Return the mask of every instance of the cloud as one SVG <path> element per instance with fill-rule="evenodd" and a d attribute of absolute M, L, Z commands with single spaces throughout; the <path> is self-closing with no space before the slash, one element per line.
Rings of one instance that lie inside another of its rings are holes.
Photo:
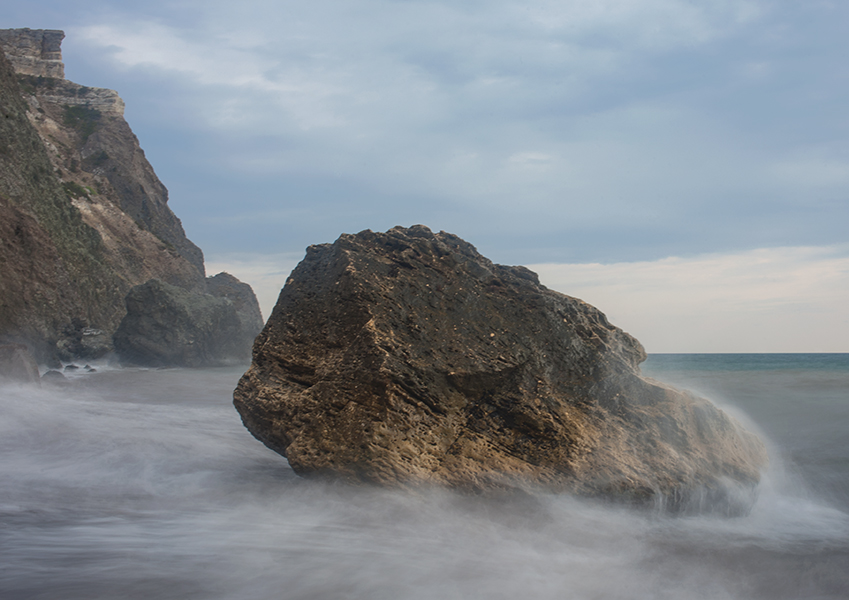
<path fill-rule="evenodd" d="M 677 352 L 848 352 L 849 345 L 849 246 L 835 247 L 794 247 L 764 248 L 731 254 L 708 254 L 685 258 L 670 257 L 655 261 L 563 264 L 547 263 L 528 265 L 546 286 L 590 303 L 604 312 L 614 324 L 624 329 L 639 339 L 650 353 Z M 226 271 L 251 284 L 260 302 L 264 316 L 268 318 L 289 273 L 304 256 L 292 253 L 279 255 L 241 254 L 210 256 L 207 261 L 207 273 Z"/>
<path fill-rule="evenodd" d="M 752 2 L 688 2 L 681 0 L 608 1 L 602 2 L 483 3 L 466 6 L 437 2 L 279 3 L 183 3 L 185 7 L 195 6 L 202 18 L 188 26 L 142 15 L 107 13 L 101 21 L 74 28 L 71 32 L 91 46 L 107 49 L 112 62 L 124 68 L 156 69 L 209 89 L 208 107 L 199 107 L 209 126 L 236 132 L 288 133 L 292 125 L 302 129 L 333 128 L 334 134 L 376 143 L 428 129 L 446 133 L 470 128 L 465 123 L 499 120 L 508 126 L 534 113 L 569 104 L 591 92 L 597 82 L 620 77 L 652 53 L 704 43 L 739 28 L 754 11 Z M 505 148 L 507 157 L 517 149 Z"/>
<path fill-rule="evenodd" d="M 804 155 L 784 160 L 770 166 L 766 175 L 770 179 L 782 185 L 790 185 L 798 188 L 819 190 L 830 187 L 845 188 L 849 182 L 849 159 L 843 157 L 849 154 L 841 149 L 830 148 L 817 151 L 809 151 Z"/>
<path fill-rule="evenodd" d="M 522 251 L 523 260 L 619 260 L 723 249 L 840 243 L 849 217 L 845 114 L 846 79 L 840 77 L 847 42 L 838 27 L 849 11 L 840 4 L 716 0 L 476 1 L 465 2 L 364 0 L 352 3 L 324 0 L 310 2 L 159 0 L 132 5 L 112 1 L 110 10 L 88 10 L 68 32 L 105 71 L 121 75 L 137 97 L 125 97 L 143 145 L 149 147 L 143 126 L 161 139 L 153 165 L 179 182 L 165 180 L 189 232 L 238 210 L 263 220 L 282 252 L 345 231 L 416 222 L 460 233 L 499 252 Z M 258 232 L 245 226 L 225 241 L 258 252 Z M 215 235 L 203 245 L 215 253 Z"/>
<path fill-rule="evenodd" d="M 655 261 L 569 264 L 544 263 L 528 265 L 546 286 L 586 301 L 603 311 L 613 323 L 637 337 L 650 353 L 683 352 L 849 352 L 849 246 L 836 247 L 790 247 L 764 248 L 736 253 L 708 254 L 685 258 L 670 257 Z M 207 261 L 208 274 L 226 271 L 252 285 L 267 319 L 290 272 L 302 258 L 302 254 L 241 254 L 210 256 Z"/>
<path fill-rule="evenodd" d="M 616 324 L 639 338 L 650 352 L 849 352 L 849 247 L 781 247 L 759 249 L 733 254 L 711 254 L 685 258 L 671 257 L 656 261 L 606 264 L 529 264 L 546 286 L 582 299 L 599 308 Z"/>
<path fill-rule="evenodd" d="M 621 94 L 641 76 L 653 56 L 707 43 L 740 30 L 760 13 L 755 2 L 661 0 L 584 2 L 496 3 L 391 2 L 371 0 L 352 4 L 334 2 L 294 3 L 182 3 L 202 15 L 188 27 L 153 17 L 114 16 L 72 30 L 91 47 L 105 49 L 113 62 L 125 69 L 157 70 L 172 87 L 172 101 L 190 103 L 181 113 L 198 128 L 217 131 L 226 139 L 263 139 L 236 157 L 218 157 L 220 168 L 248 174 L 279 176 L 308 173 L 360 179 L 389 194 L 412 189 L 488 210 L 509 204 L 522 195 L 537 206 L 560 212 L 566 197 L 576 193 L 611 207 L 620 204 L 621 188 L 634 190 L 636 178 L 652 177 L 653 186 L 677 179 L 659 167 L 698 126 L 669 122 L 678 110 L 674 105 L 656 106 Z M 657 156 L 653 169 L 634 168 L 648 156 Z M 233 144 L 221 143 L 218 150 L 225 154 Z M 646 149 L 645 135 L 657 140 Z"/>

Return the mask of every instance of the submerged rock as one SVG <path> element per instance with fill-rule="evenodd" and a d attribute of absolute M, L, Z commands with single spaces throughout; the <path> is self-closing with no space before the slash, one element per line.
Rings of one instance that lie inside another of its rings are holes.
<path fill-rule="evenodd" d="M 437 484 L 473 491 L 510 489 L 562 491 L 641 502 L 662 499 L 672 506 L 684 506 L 690 499 L 728 496 L 728 490 L 753 490 L 767 459 L 763 443 L 708 401 L 641 376 L 638 365 L 647 357 L 638 340 L 608 322 L 600 311 L 582 301 L 545 288 L 528 268 L 494 265 L 460 237 L 418 226 L 341 236 L 335 243 L 311 246 L 281 292 L 276 307 L 254 346 L 253 363 L 236 388 L 233 401 L 250 433 L 286 458 L 300 476 L 323 475 L 387 485 Z"/>
<path fill-rule="evenodd" d="M 113 343 L 122 363 L 153 367 L 168 366 L 193 367 L 209 366 L 249 360 L 251 345 L 260 328 L 255 322 L 243 323 L 234 303 L 229 298 L 191 292 L 157 280 L 152 280 L 132 289 L 126 299 L 127 314 L 113 337 Z"/>

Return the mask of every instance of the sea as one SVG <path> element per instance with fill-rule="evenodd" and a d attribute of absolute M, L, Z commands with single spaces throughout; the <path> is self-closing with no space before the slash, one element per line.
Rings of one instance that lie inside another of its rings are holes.
<path fill-rule="evenodd" d="M 644 375 L 701 393 L 758 432 L 769 446 L 770 462 L 749 515 L 728 517 L 716 512 L 686 515 L 600 503 L 564 495 L 480 497 L 437 490 L 406 492 L 304 480 L 294 475 L 285 460 L 258 443 L 243 427 L 232 405 L 232 391 L 246 366 L 198 370 L 119 369 L 103 363 L 95 372 L 75 372 L 61 385 L 0 387 L 0 598 L 5 600 L 194 599 L 272 600 L 629 599 L 849 599 L 849 354 L 654 354 L 643 364 Z"/>

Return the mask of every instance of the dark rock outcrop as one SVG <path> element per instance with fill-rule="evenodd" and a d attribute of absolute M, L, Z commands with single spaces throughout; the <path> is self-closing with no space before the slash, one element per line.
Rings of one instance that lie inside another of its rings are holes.
<path fill-rule="evenodd" d="M 126 299 L 127 313 L 113 337 L 113 343 L 122 363 L 143 366 L 167 366 L 198 367 L 246 361 L 250 358 L 251 345 L 259 329 L 255 323 L 244 324 L 234 303 L 229 298 L 191 292 L 157 280 L 152 280 L 132 289 Z"/>
<path fill-rule="evenodd" d="M 333 244 L 311 246 L 283 289 L 272 314 L 254 346 L 252 364 L 235 389 L 234 402 L 246 426 L 263 444 L 287 457 L 292 468 L 302 476 L 324 475 L 388 485 L 435 484 L 470 490 L 513 488 L 556 490 L 635 501 L 663 500 L 680 508 L 694 498 L 729 497 L 729 491 L 754 489 L 767 458 L 762 443 L 708 401 L 641 376 L 638 365 L 647 356 L 638 341 L 613 325 L 593 306 L 540 286 L 536 275 L 527 269 L 493 264 L 459 237 L 417 226 L 342 236 Z"/>
<path fill-rule="evenodd" d="M 51 369 L 44 374 L 41 379 L 44 382 L 56 384 L 62 384 L 66 382 L 66 378 L 62 372 L 57 370 Z"/>

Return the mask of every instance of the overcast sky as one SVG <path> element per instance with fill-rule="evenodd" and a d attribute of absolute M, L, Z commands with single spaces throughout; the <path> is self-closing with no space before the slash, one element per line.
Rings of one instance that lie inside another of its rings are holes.
<path fill-rule="evenodd" d="M 126 117 L 171 196 L 170 202 L 192 240 L 205 251 L 209 273 L 224 268 L 255 286 L 266 316 L 284 279 L 309 244 L 333 241 L 341 233 L 419 223 L 460 235 L 497 263 L 531 265 L 548 286 L 589 301 L 643 342 L 649 352 L 849 351 L 849 2 L 810 0 L 696 0 L 420 1 L 148 0 L 140 4 L 114 0 L 9 0 L 0 11 L 0 27 L 54 28 L 67 32 L 63 47 L 67 78 L 82 84 L 116 89 L 127 103 Z"/>

